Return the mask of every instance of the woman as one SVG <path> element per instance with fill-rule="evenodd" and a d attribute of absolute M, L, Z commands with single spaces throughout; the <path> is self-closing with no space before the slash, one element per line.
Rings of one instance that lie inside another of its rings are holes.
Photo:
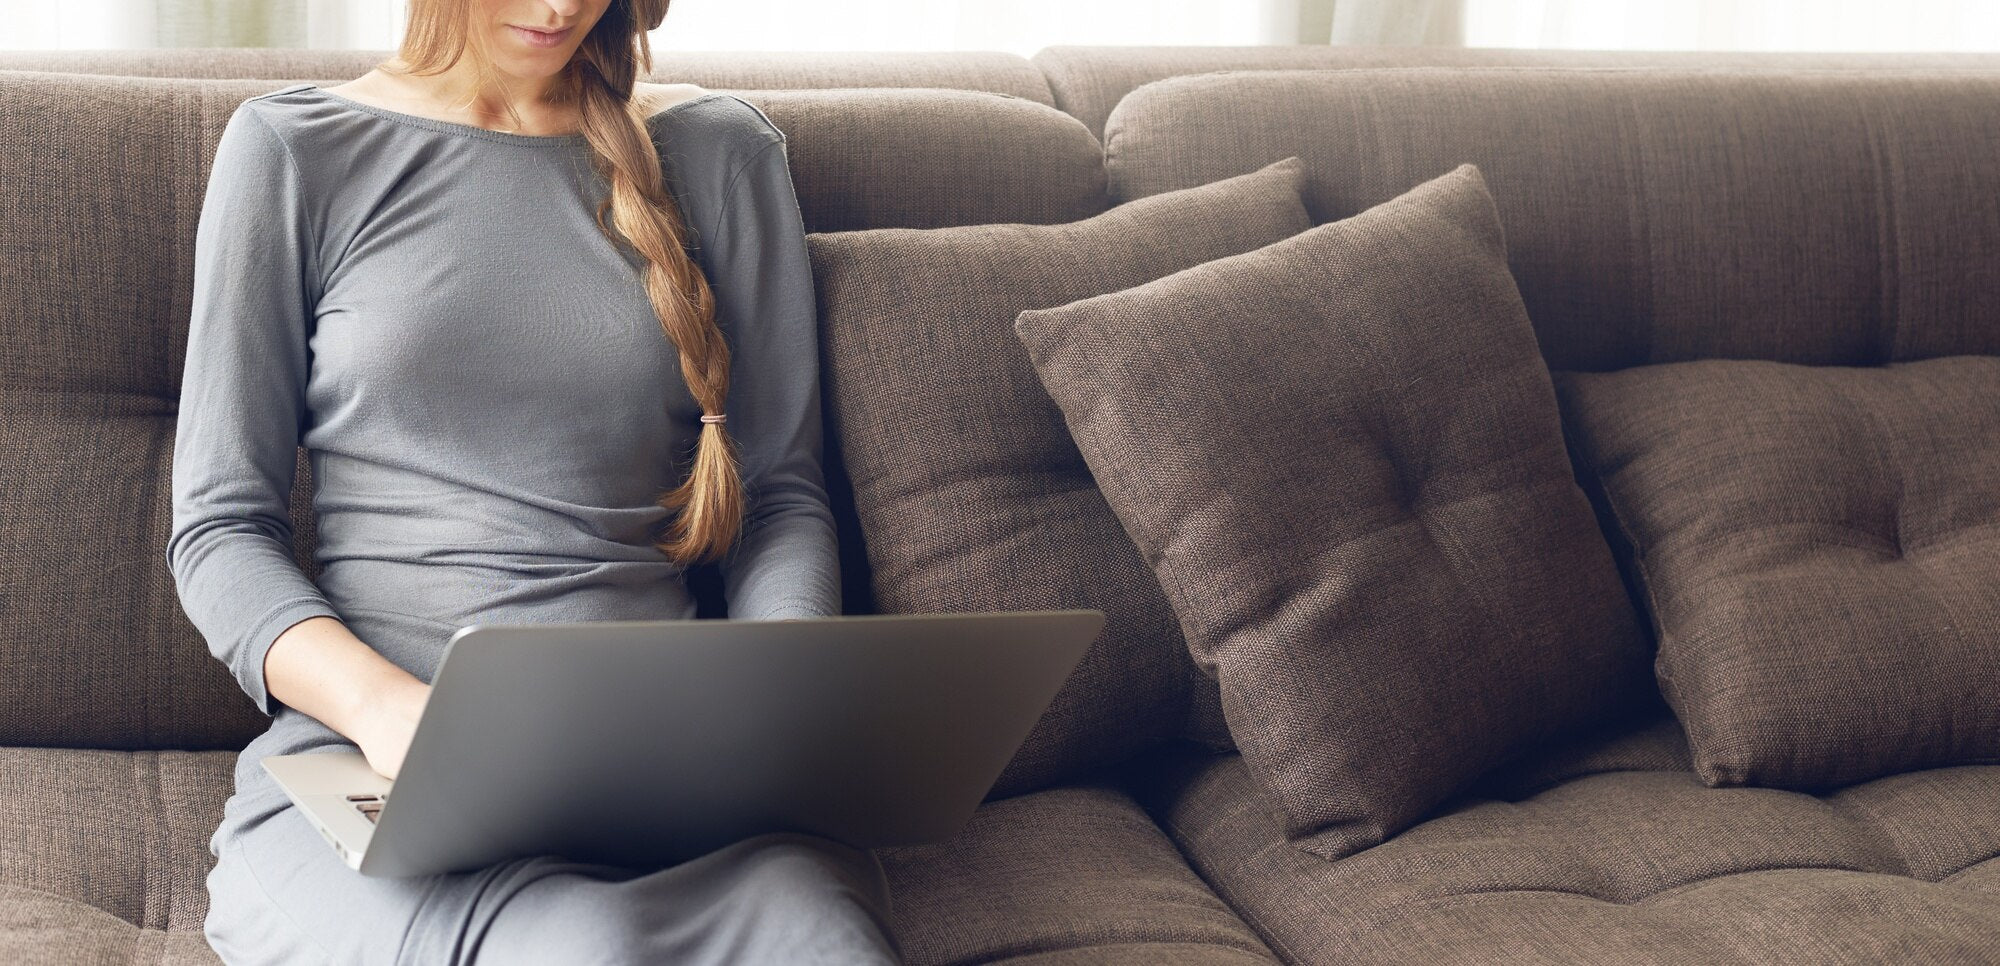
<path fill-rule="evenodd" d="M 535 856 L 468 872 L 402 879 L 365 878 L 347 869 L 258 764 L 267 755 L 357 748 L 383 776 L 397 773 L 449 635 L 462 624 L 693 618 L 683 568 L 700 560 L 720 563 L 730 618 L 787 619 L 839 613 L 838 559 L 822 482 L 814 296 L 784 134 L 747 101 L 685 85 L 636 84 L 668 0 L 411 0 L 408 36 L 395 60 L 336 88 L 301 83 L 244 101 L 223 130 L 198 225 L 191 328 L 174 460 L 174 524 L 167 554 L 185 610 L 272 724 L 244 750 L 212 849 L 206 937 L 228 963 L 895 962 L 883 872 L 872 854 L 808 835 L 763 835 L 668 869 L 648 871 Z M 292 558 L 287 504 L 298 445 L 308 448 L 317 492 L 319 578 L 310 580 Z"/>

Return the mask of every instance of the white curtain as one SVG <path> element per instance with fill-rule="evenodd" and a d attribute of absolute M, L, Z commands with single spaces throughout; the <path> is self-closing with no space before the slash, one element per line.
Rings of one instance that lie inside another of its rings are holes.
<path fill-rule="evenodd" d="M 1463 43 L 1462 17 L 1464 0 L 1334 0 L 1329 35 L 1333 44 L 1384 45 L 1402 46 L 1433 45 L 1457 46 Z"/>
<path fill-rule="evenodd" d="M 654 45 L 660 49 L 735 50 L 1001 50 L 1026 55 L 1057 44 L 1463 44 L 1486 47 L 1559 47 L 1597 49 L 1894 50 L 2000 51 L 2000 0 L 1191 0 L 687 0 L 677 0 Z M 0 49 L 192 46 L 284 46 L 391 49 L 400 42 L 407 0 L 0 0 Z"/>
<path fill-rule="evenodd" d="M 2000 51 L 2000 0 L 1649 0 L 1464 0 L 1466 41 L 1469 46 L 1598 49 L 1860 51 Z"/>
<path fill-rule="evenodd" d="M 406 10 L 404 0 L 65 0 L 46 2 L 0 0 L 0 49 L 119 49 L 173 47 L 289 47 L 389 49 L 400 41 Z"/>
<path fill-rule="evenodd" d="M 819 0 L 677 0 L 653 44 L 662 49 L 727 50 L 1000 50 L 1028 57 L 1046 46 L 1062 44 L 1243 44 L 1298 43 L 1302 6 L 1314 0 L 856 0 L 842 4 Z"/>
<path fill-rule="evenodd" d="M 1331 6 L 1334 0 L 849 0 L 675 0 L 663 28 L 652 37 L 655 50 L 998 50 L 1030 56 L 1045 46 L 1061 44 L 1241 45 L 1327 42 L 1324 17 L 1314 34 L 1315 15 Z M 173 46 L 258 46 L 389 49 L 400 43 L 407 11 L 405 0 L 68 0 L 18 3 L 0 0 L 0 48 L 119 48 Z"/>

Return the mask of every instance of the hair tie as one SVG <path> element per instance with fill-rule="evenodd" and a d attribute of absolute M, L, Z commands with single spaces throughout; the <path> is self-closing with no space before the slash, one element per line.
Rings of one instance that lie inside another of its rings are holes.
<path fill-rule="evenodd" d="M 706 415 L 700 416 L 700 421 L 704 423 L 724 423 L 726 414 Z"/>

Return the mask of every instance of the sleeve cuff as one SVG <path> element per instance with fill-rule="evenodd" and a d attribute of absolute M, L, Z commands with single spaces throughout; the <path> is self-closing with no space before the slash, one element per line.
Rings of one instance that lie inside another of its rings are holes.
<path fill-rule="evenodd" d="M 232 670 L 246 693 L 265 716 L 274 718 L 278 704 L 269 694 L 264 671 L 264 664 L 267 653 L 278 637 L 295 624 L 315 616 L 326 616 L 338 619 L 339 615 L 325 599 L 308 597 L 294 599 L 281 604 L 253 625 L 253 630 L 244 647 L 238 649 L 240 664 Z"/>

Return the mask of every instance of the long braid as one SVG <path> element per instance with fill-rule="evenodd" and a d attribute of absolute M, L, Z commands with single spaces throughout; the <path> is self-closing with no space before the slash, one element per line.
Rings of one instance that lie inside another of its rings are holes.
<path fill-rule="evenodd" d="M 643 109 L 630 97 L 638 71 L 631 40 L 636 34 L 644 57 L 644 33 L 610 21 L 631 15 L 627 2 L 617 0 L 580 48 L 570 68 L 579 100 L 582 129 L 593 149 L 593 161 L 611 187 L 596 213 L 598 224 L 614 242 L 621 237 L 646 260 L 644 287 L 666 334 L 679 350 L 682 376 L 706 416 L 724 413 L 730 378 L 731 352 L 715 319 L 715 294 L 683 246 L 684 227 L 675 201 L 665 189 L 658 152 L 647 131 Z M 723 555 L 741 532 L 744 500 L 735 445 L 721 422 L 701 422 L 692 467 L 684 483 L 659 497 L 660 505 L 674 511 L 667 538 L 656 545 L 671 558 L 686 564 Z"/>
<path fill-rule="evenodd" d="M 632 99 L 639 73 L 652 67 L 647 32 L 663 22 L 670 0 L 614 0 L 576 51 L 557 86 L 557 99 L 578 109 L 581 129 L 592 149 L 592 165 L 610 188 L 593 217 L 612 244 L 628 246 L 644 258 L 644 289 L 664 332 L 678 350 L 682 377 L 706 417 L 724 413 L 731 372 L 730 349 L 717 323 L 714 292 L 684 244 L 686 230 L 679 207 L 664 185 L 659 155 L 647 129 L 644 108 Z M 719 559 L 739 538 L 744 516 L 744 496 L 735 444 L 721 422 L 701 421 L 691 469 L 682 484 L 658 496 L 657 504 L 673 512 L 665 537 L 654 546 L 682 565 Z M 443 72 L 470 49 L 482 80 L 491 80 L 491 61 L 480 33 L 467 34 L 465 0 L 411 0 L 410 28 L 399 53 L 402 66 L 377 65 L 407 74 L 432 75 Z"/>

